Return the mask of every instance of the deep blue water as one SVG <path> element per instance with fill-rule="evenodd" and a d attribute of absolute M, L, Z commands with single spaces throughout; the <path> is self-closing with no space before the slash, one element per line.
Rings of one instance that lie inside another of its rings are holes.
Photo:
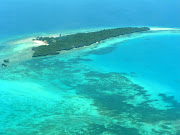
<path fill-rule="evenodd" d="M 8 68 L 0 68 L 0 134 L 5 135 L 37 135 L 41 134 L 54 135 L 138 135 L 180 135 L 180 127 L 180 70 L 180 46 L 180 30 L 174 31 L 157 31 L 145 33 L 139 33 L 128 36 L 108 40 L 99 44 L 88 47 L 77 49 L 57 55 L 32 59 L 27 46 L 32 45 L 31 41 L 26 41 L 27 37 L 57 33 L 68 33 L 72 31 L 87 31 L 91 29 L 98 29 L 114 27 L 139 26 L 169 27 L 180 28 L 180 0 L 171 0 L 128 0 L 124 1 L 114 0 L 85 1 L 81 0 L 74 1 L 70 0 L 63 1 L 55 0 L 33 0 L 29 1 L 19 0 L 8 0 L 4 1 L 0 0 L 0 60 L 9 57 L 10 61 Z"/>
<path fill-rule="evenodd" d="M 123 26 L 150 26 L 173 27 L 180 27 L 180 17 L 178 13 L 180 9 L 180 0 L 173 0 L 173 2 L 169 0 L 158 0 L 160 1 L 152 0 L 128 0 L 124 1 L 114 0 L 98 0 L 100 1 L 93 0 L 89 1 L 77 0 L 75 1 L 71 0 L 63 1 L 55 0 L 51 1 L 47 0 L 33 0 L 29 1 L 17 0 L 7 0 L 5 1 L 1 0 L 0 9 L 0 35 L 5 35 L 30 33 L 54 31 L 65 29 L 89 28 L 90 27 L 107 27 L 116 26 L 114 27 Z"/>

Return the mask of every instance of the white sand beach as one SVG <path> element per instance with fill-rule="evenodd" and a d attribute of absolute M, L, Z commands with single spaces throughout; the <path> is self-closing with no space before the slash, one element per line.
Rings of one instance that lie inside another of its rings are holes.
<path fill-rule="evenodd" d="M 8 43 L 10 46 L 10 48 L 4 51 L 8 52 L 9 56 L 6 57 L 13 59 L 14 62 L 20 61 L 32 58 L 33 53 L 34 53 L 32 49 L 34 47 L 45 45 L 49 45 L 47 43 L 39 40 L 34 40 L 32 39 L 36 39 L 37 36 L 32 36 L 24 38 L 23 38 L 8 42 Z M 154 32 L 152 33 L 138 33 L 132 34 L 129 36 L 123 35 L 125 36 L 119 36 L 122 38 L 111 38 L 107 40 L 100 43 L 97 43 L 93 45 L 90 47 L 82 47 L 87 49 L 84 49 L 87 51 L 92 49 L 96 49 L 100 48 L 107 47 L 111 44 L 119 43 L 127 40 L 141 37 L 152 34 L 155 34 L 157 30 L 157 34 L 162 32 L 165 33 L 169 31 L 174 32 L 176 33 L 178 30 L 178 34 L 180 30 L 179 28 L 170 28 L 154 27 L 150 27 L 150 30 Z M 79 31 L 77 30 L 70 33 L 71 32 L 65 33 L 61 33 L 64 35 L 73 34 L 71 33 L 86 32 L 94 31 L 91 29 L 92 30 L 87 29 L 89 30 L 81 30 Z M 56 33 L 57 34 L 51 34 L 47 35 L 47 34 L 43 36 L 53 37 L 57 37 L 60 35 Z M 96 44 L 102 44 L 97 46 Z M 65 51 L 61 52 L 63 53 L 67 52 Z M 99 30 L 101 29 L 97 29 L 95 30 Z M 75 50 L 77 49 L 72 49 Z"/>
<path fill-rule="evenodd" d="M 38 40 L 34 40 L 32 41 L 36 44 L 33 45 L 37 46 L 44 45 L 50 45 L 45 42 Z"/>
<path fill-rule="evenodd" d="M 176 30 L 180 30 L 179 28 L 169 28 L 157 27 L 150 27 L 150 30 L 155 31 L 167 31 Z"/>

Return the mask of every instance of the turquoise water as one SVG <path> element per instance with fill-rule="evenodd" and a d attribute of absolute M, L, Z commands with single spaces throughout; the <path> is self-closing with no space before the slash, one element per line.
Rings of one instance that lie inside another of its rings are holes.
<path fill-rule="evenodd" d="M 113 38 L 91 46 L 72 50 L 67 52 L 63 52 L 59 55 L 37 58 L 32 58 L 32 46 L 37 45 L 31 42 L 31 38 L 41 35 L 68 34 L 79 32 L 87 32 L 107 28 L 137 26 L 180 28 L 180 0 L 128 0 L 124 1 L 116 0 L 89 0 L 85 1 L 81 0 L 37 0 L 32 0 L 28 1 L 20 0 L 1 0 L 0 7 L 0 62 L 9 57 L 10 61 L 7 68 L 0 67 L 0 135 L 180 135 L 180 60 L 180 34 L 179 30 L 154 31 L 129 35 L 124 36 L 120 38 Z"/>
<path fill-rule="evenodd" d="M 93 46 L 73 50 L 68 52 L 64 52 L 59 55 L 25 60 L 13 63 L 7 68 L 1 68 L 0 72 L 1 76 L 0 83 L 0 110 L 2 110 L 0 113 L 0 134 L 15 135 L 33 134 L 62 135 L 72 134 L 73 135 L 79 134 L 94 135 L 139 135 L 137 134 L 148 135 L 152 134 L 159 135 L 165 134 L 172 135 L 179 134 L 180 107 L 179 90 L 179 54 L 179 42 L 180 34 L 176 32 L 170 32 L 161 32 L 137 34 L 120 38 L 111 39 Z M 12 49 L 12 44 L 8 46 L 7 49 Z M 14 48 L 19 45 L 14 45 Z"/>
<path fill-rule="evenodd" d="M 171 34 L 167 33 L 162 33 L 162 34 L 146 36 L 142 38 L 139 38 L 131 40 L 122 44 L 123 43 L 114 45 L 115 49 L 112 52 L 96 57 L 95 62 L 96 65 L 106 68 L 109 72 L 123 72 L 133 76 L 140 82 L 144 82 L 146 86 L 148 85 L 157 91 L 161 92 L 168 92 L 174 95 L 180 101 L 180 91 L 179 93 L 180 85 L 179 86 L 180 78 L 180 70 L 179 72 L 180 62 L 179 60 L 180 56 L 180 51 L 179 53 L 180 48 L 179 43 L 180 45 L 180 34 L 178 33 Z M 153 85 L 159 85 L 159 88 L 154 88 Z"/>

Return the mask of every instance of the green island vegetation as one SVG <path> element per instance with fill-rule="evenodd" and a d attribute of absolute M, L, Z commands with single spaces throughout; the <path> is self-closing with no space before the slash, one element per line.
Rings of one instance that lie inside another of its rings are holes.
<path fill-rule="evenodd" d="M 80 47 L 87 46 L 91 45 L 95 43 L 99 43 L 99 42 L 110 38 L 117 37 L 123 35 L 139 32 L 151 30 L 147 27 L 128 27 L 124 28 L 120 28 L 106 29 L 99 31 L 95 32 L 81 33 L 72 34 L 72 35 L 61 36 L 61 33 L 59 37 L 38 37 L 35 39 L 32 40 L 39 40 L 44 42 L 48 44 L 49 45 L 44 45 L 32 48 L 34 51 L 33 57 L 35 57 L 51 55 L 59 54 L 61 50 L 70 50 L 74 48 L 78 48 Z"/>

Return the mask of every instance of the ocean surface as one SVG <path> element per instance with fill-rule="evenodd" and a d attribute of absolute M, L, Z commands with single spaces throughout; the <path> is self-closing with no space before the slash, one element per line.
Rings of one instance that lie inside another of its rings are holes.
<path fill-rule="evenodd" d="M 0 62 L 9 57 L 10 61 L 7 68 L 0 67 L 0 135 L 108 135 L 180 135 L 180 45 L 180 5 L 180 0 L 161 0 L 157 1 L 153 0 L 128 0 L 124 1 L 114 0 L 85 1 L 79 0 L 75 1 L 69 0 L 64 1 L 54 0 L 33 0 L 29 1 L 17 0 L 1 0 L 0 9 Z M 63 52 L 58 55 L 36 58 L 31 58 L 32 54 L 31 47 L 37 45 L 32 42 L 32 38 L 41 35 L 45 36 L 49 35 L 66 34 L 81 32 L 97 31 L 105 28 L 124 27 L 129 26 L 147 26 L 152 28 L 151 31 L 133 34 L 107 40 L 97 44 L 90 46 Z M 162 29 L 166 27 L 171 29 Z"/>

